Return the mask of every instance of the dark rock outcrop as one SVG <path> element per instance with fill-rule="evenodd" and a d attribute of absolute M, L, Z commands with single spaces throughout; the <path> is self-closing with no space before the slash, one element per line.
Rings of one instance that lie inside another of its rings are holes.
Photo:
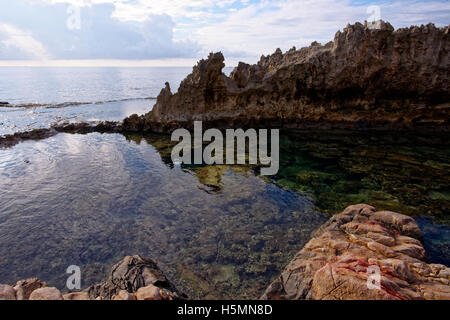
<path fill-rule="evenodd" d="M 72 133 L 85 134 L 94 132 L 105 133 L 118 133 L 122 132 L 122 127 L 120 123 L 107 121 L 92 123 L 73 123 L 57 125 L 50 128 L 36 129 L 24 132 L 17 132 L 13 134 L 2 136 L 0 136 L 0 149 L 12 147 L 17 144 L 23 141 L 45 139 L 53 136 L 59 133 Z"/>
<path fill-rule="evenodd" d="M 153 297 L 163 297 L 167 300 L 186 298 L 186 296 L 180 293 L 167 279 L 154 261 L 150 259 L 143 258 L 137 255 L 133 256 L 128 256 L 112 267 L 111 273 L 105 282 L 92 286 L 88 289 L 88 293 L 91 299 L 95 299 L 99 297 L 106 299 L 112 299 L 119 295 L 120 291 L 125 291 L 134 294 L 143 288 L 148 288 Z M 147 296 L 143 293 L 143 297 Z"/>
<path fill-rule="evenodd" d="M 178 127 L 192 127 L 192 120 L 202 120 L 206 126 L 223 127 L 247 126 L 321 128 L 358 128 L 411 129 L 422 128 L 448 130 L 450 122 L 449 75 L 449 26 L 439 29 L 432 24 L 394 30 L 390 24 L 380 21 L 380 29 L 374 29 L 365 24 L 356 23 L 337 32 L 333 41 L 323 45 L 315 42 L 309 47 L 298 50 L 294 48 L 283 54 L 280 49 L 270 56 L 264 57 L 255 65 L 240 63 L 228 78 L 223 72 L 224 58 L 221 53 L 210 54 L 207 60 L 202 60 L 194 67 L 192 72 L 181 84 L 177 93 L 173 94 L 169 84 L 162 90 L 152 111 L 146 115 L 129 117 L 124 122 L 124 130 L 168 132 Z"/>
<path fill-rule="evenodd" d="M 426 252 L 421 242 L 422 234 L 413 218 L 393 212 L 379 211 L 369 205 L 355 205 L 347 208 L 341 213 L 334 216 L 317 231 L 305 247 L 298 253 L 281 274 L 268 288 L 262 298 L 267 299 L 359 300 L 364 299 L 374 300 L 423 299 L 450 299 L 450 268 L 443 265 L 426 264 Z M 379 279 L 375 279 L 370 271 L 374 267 L 379 269 Z M 376 288 L 367 284 L 374 279 L 379 282 Z"/>

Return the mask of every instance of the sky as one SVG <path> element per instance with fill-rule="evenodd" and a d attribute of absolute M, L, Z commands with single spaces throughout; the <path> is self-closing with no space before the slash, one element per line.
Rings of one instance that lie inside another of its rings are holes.
<path fill-rule="evenodd" d="M 380 18 L 389 22 L 396 28 L 433 22 L 439 27 L 450 24 L 450 0 L 395 0 L 387 1 L 351 0 L 171 0 L 0 0 L 0 66 L 19 65 L 59 65 L 63 66 L 94 65 L 144 66 L 155 65 L 191 65 L 210 52 L 223 51 L 227 65 L 236 65 L 237 61 L 255 63 L 260 57 L 274 52 L 277 47 L 285 51 L 294 46 L 298 48 L 309 45 L 314 41 L 325 43 L 333 39 L 335 32 L 342 29 L 349 23 L 372 21 Z"/>

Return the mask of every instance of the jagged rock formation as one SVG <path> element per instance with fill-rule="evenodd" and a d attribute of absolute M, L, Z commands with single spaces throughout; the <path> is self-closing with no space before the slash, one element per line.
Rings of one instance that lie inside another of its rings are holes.
<path fill-rule="evenodd" d="M 410 299 L 450 299 L 450 269 L 443 265 L 429 264 L 425 263 L 426 253 L 420 241 L 422 234 L 413 218 L 393 212 L 383 211 L 377 212 L 375 208 L 368 205 L 353 205 L 333 217 L 315 233 L 309 243 L 298 253 L 281 274 L 268 288 L 262 298 L 267 299 L 310 299 L 319 300 L 328 299 L 337 300 L 354 299 L 387 300 Z M 375 279 L 370 271 L 374 266 L 380 269 L 378 287 L 368 286 L 368 281 Z"/>
<path fill-rule="evenodd" d="M 124 296 L 126 291 L 131 294 L 137 294 L 138 298 L 142 297 L 142 300 L 147 300 L 146 297 L 154 297 L 150 300 L 173 300 L 187 297 L 178 292 L 178 291 L 167 279 L 154 261 L 137 255 L 133 256 L 128 256 L 112 267 L 111 273 L 105 282 L 89 287 L 88 292 L 91 299 L 95 299 L 99 297 L 103 299 L 116 299 L 117 296 Z"/>
<path fill-rule="evenodd" d="M 181 83 L 177 93 L 173 94 L 169 84 L 161 91 L 153 111 L 144 116 L 132 116 L 124 120 L 124 129 L 132 131 L 169 131 L 178 127 L 192 127 L 192 120 L 203 120 L 206 126 L 225 127 L 248 126 L 274 126 L 327 128 L 331 127 L 348 128 L 427 128 L 448 130 L 450 116 L 449 81 L 449 27 L 437 28 L 432 24 L 394 30 L 390 24 L 380 21 L 380 29 L 374 29 L 366 24 L 357 23 L 337 32 L 333 41 L 323 45 L 315 42 L 309 47 L 298 50 L 294 48 L 284 54 L 279 49 L 272 55 L 263 58 L 255 65 L 240 63 L 228 78 L 223 72 L 224 58 L 221 53 L 210 54 L 207 60 L 202 60 L 193 68 L 193 72 Z"/>

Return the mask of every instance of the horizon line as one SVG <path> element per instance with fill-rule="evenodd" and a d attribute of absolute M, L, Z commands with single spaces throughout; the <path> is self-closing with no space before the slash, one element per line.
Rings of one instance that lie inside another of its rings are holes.
<path fill-rule="evenodd" d="M 179 58 L 173 59 L 168 59 L 134 60 L 122 59 L 83 59 L 63 60 L 65 59 L 57 60 L 0 60 L 0 67 L 194 67 L 201 58 Z M 226 67 L 233 67 L 237 66 L 239 61 L 230 59 L 225 61 Z"/>

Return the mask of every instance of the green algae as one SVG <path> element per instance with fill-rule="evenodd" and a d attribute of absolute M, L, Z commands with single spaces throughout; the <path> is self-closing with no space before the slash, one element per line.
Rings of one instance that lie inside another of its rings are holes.
<path fill-rule="evenodd" d="M 439 222 L 447 224 L 450 222 L 450 167 L 450 146 L 448 134 L 393 132 L 316 131 L 288 130 L 281 135 L 280 170 L 273 182 L 293 190 L 308 193 L 317 207 L 324 212 L 335 213 L 354 203 L 367 203 L 375 206 L 381 210 L 391 210 L 414 216 L 432 216 Z"/>

